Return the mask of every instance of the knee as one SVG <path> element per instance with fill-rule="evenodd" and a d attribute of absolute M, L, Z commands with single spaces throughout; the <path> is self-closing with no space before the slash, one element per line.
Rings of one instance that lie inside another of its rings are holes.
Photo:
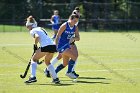
<path fill-rule="evenodd" d="M 62 57 L 62 55 L 58 55 L 57 58 L 59 61 Z"/>
<path fill-rule="evenodd" d="M 51 64 L 50 61 L 51 60 L 46 60 L 45 58 L 45 63 L 47 66 Z"/>
<path fill-rule="evenodd" d="M 79 55 L 74 55 L 71 59 L 75 61 L 77 60 L 78 56 Z"/>
<path fill-rule="evenodd" d="M 63 66 L 66 67 L 68 64 L 68 62 L 63 62 Z"/>
<path fill-rule="evenodd" d="M 34 62 L 37 62 L 39 60 L 35 58 L 32 58 L 33 63 Z"/>
<path fill-rule="evenodd" d="M 45 63 L 48 67 L 51 63 L 49 62 L 45 62 Z"/>

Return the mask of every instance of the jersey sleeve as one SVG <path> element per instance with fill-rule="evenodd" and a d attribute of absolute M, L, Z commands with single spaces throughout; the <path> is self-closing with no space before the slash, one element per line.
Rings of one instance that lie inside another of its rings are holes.
<path fill-rule="evenodd" d="M 30 33 L 30 35 L 34 38 L 35 36 L 39 36 L 38 35 L 35 30 L 31 30 Z"/>

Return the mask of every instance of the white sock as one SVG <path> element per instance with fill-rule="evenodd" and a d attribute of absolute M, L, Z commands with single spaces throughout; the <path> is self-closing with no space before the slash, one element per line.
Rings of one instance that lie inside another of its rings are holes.
<path fill-rule="evenodd" d="M 32 60 L 31 61 L 31 66 L 30 64 L 31 68 L 31 77 L 35 77 L 36 75 L 37 63 Z"/>
<path fill-rule="evenodd" d="M 73 65 L 72 71 L 75 71 L 75 67 L 77 63 L 77 61 L 76 59 L 74 66 Z"/>
<path fill-rule="evenodd" d="M 48 71 L 49 71 L 53 79 L 56 79 L 57 77 L 57 75 L 54 68 L 52 64 L 51 63 L 48 67 Z"/>
<path fill-rule="evenodd" d="M 51 60 L 51 64 L 54 66 L 58 61 L 57 57 L 56 57 Z"/>

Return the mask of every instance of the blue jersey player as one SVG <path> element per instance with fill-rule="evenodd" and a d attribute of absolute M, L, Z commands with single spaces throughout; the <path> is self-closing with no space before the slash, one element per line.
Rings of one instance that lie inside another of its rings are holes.
<path fill-rule="evenodd" d="M 71 44 L 70 42 L 70 46 L 71 50 L 75 51 L 74 52 L 77 56 L 78 58 L 78 52 L 77 47 L 75 43 L 76 42 L 72 42 Z M 58 62 L 58 59 L 59 61 L 62 57 L 62 55 L 60 53 L 56 56 L 58 57 L 54 57 L 51 61 L 51 64 L 54 65 Z M 80 11 L 79 7 L 75 7 L 75 8 L 72 13 L 73 14 L 77 14 L 80 18 Z M 49 72 L 47 69 L 48 68 L 44 69 L 44 72 L 47 77 L 50 77 L 50 73 Z M 79 76 L 80 75 L 75 72 L 75 65 L 77 64 L 77 60 L 76 63 L 73 68 L 72 71 L 73 69 L 72 73 L 74 73 L 78 78 Z M 75 25 L 77 26 L 78 25 L 78 21 Z M 61 62 L 60 67 L 62 64 Z M 66 65 L 65 64 L 65 66 L 66 66 Z M 58 67 L 59 69 L 59 66 Z"/>
<path fill-rule="evenodd" d="M 53 35 L 52 39 L 55 39 L 57 33 L 60 26 L 59 27 L 60 23 L 60 16 L 57 14 L 59 13 L 58 10 L 54 10 L 54 16 L 53 14 L 50 21 L 52 24 L 52 29 L 54 32 L 54 37 Z"/>
<path fill-rule="evenodd" d="M 70 43 L 72 43 L 74 41 L 78 41 L 80 40 L 79 31 L 78 33 L 78 28 L 75 24 L 78 22 L 79 18 L 80 17 L 76 14 L 72 14 L 69 18 L 69 20 L 61 25 L 61 26 L 56 37 L 55 42 L 57 46 L 57 51 L 58 49 L 59 53 L 61 53 L 63 60 L 63 64 L 59 65 L 56 69 L 56 71 L 55 69 L 56 73 L 63 69 L 68 63 L 68 70 L 66 74 L 69 77 L 73 79 L 77 78 L 77 76 L 76 76 L 72 73 L 72 69 L 78 56 L 70 47 Z"/>

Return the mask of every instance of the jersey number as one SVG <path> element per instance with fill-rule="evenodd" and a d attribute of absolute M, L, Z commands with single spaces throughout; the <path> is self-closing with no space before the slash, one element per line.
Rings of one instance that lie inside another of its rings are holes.
<path fill-rule="evenodd" d="M 68 34 L 67 39 L 71 39 L 72 37 L 72 35 L 69 35 Z"/>

